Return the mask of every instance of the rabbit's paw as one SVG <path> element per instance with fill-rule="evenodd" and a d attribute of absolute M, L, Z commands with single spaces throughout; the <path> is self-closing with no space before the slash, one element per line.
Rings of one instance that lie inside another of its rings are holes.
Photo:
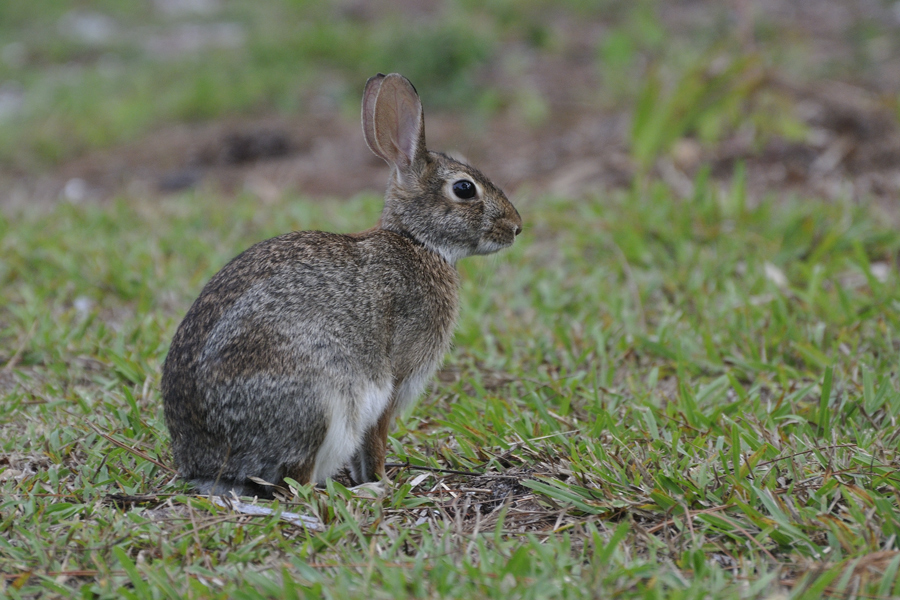
<path fill-rule="evenodd" d="M 390 484 L 389 480 L 384 479 L 374 482 L 368 482 L 349 488 L 353 492 L 355 496 L 367 498 L 378 499 L 384 497 Z"/>

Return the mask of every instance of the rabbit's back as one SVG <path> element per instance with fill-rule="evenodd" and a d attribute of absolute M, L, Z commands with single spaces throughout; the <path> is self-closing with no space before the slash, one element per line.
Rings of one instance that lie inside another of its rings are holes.
<path fill-rule="evenodd" d="M 362 436 L 386 410 L 397 410 L 402 406 L 388 406 L 394 392 L 394 404 L 406 404 L 418 395 L 446 351 L 456 316 L 458 276 L 455 268 L 411 239 L 389 231 L 375 230 L 358 236 L 313 232 L 293 232 L 255 245 L 229 263 L 205 287 L 176 334 L 164 366 L 162 386 L 167 424 L 172 434 L 175 458 L 181 473 L 205 491 L 215 488 L 210 481 L 241 482 L 252 476 L 275 482 L 286 476 L 323 480 L 349 461 Z"/>

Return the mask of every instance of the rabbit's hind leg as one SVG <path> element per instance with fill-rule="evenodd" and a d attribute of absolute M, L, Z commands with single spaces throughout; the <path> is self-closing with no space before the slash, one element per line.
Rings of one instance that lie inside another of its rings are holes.
<path fill-rule="evenodd" d="M 378 480 L 386 480 L 385 465 L 387 438 L 394 416 L 393 405 L 389 405 L 376 422 L 365 434 L 362 444 L 350 462 L 349 466 L 352 480 L 357 485 Z"/>

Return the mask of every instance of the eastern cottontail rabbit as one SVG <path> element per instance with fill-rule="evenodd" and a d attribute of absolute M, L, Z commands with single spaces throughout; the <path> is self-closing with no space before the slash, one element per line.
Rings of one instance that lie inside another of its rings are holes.
<path fill-rule="evenodd" d="M 503 193 L 475 168 L 426 149 L 422 106 L 413 85 L 400 74 L 377 75 L 367 80 L 362 103 L 363 130 L 368 147 L 392 167 L 380 222 L 365 232 L 347 235 L 314 231 L 292 232 L 258 243 L 232 260 L 207 284 L 177 330 L 163 367 L 162 387 L 165 415 L 179 472 L 203 493 L 271 496 L 271 491 L 250 478 L 279 484 L 288 476 L 302 483 L 323 481 L 347 465 L 356 484 L 383 478 L 387 435 L 395 415 L 418 397 L 447 352 L 457 313 L 459 279 L 454 262 L 469 255 L 491 253 L 510 246 L 521 231 L 522 219 Z"/>

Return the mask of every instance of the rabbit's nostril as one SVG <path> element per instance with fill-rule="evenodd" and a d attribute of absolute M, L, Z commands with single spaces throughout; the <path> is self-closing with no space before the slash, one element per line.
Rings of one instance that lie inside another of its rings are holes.
<path fill-rule="evenodd" d="M 522 227 L 520 226 L 516 226 L 515 231 L 515 236 L 518 236 L 522 231 Z"/>

